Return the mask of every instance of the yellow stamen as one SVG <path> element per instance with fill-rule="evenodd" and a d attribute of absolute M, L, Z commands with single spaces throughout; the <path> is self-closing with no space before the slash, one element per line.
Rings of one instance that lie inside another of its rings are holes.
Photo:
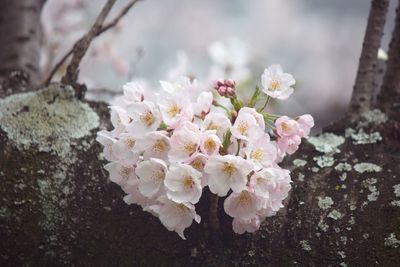
<path fill-rule="evenodd" d="M 194 153 L 195 152 L 197 148 L 197 144 L 188 142 L 188 143 L 185 144 L 183 148 L 183 149 L 185 153 L 190 155 Z"/>
<path fill-rule="evenodd" d="M 189 189 L 193 187 L 194 183 L 193 178 L 189 176 L 188 176 L 184 178 L 183 183 L 185 189 Z"/>
<path fill-rule="evenodd" d="M 223 171 L 226 174 L 231 176 L 233 174 L 237 171 L 237 169 L 235 165 L 234 164 L 225 162 L 224 164 Z"/>
<path fill-rule="evenodd" d="M 239 203 L 242 204 L 247 204 L 250 200 L 251 196 L 250 198 L 250 195 L 248 191 L 242 191 L 239 197 Z"/>
<path fill-rule="evenodd" d="M 210 123 L 207 128 L 207 130 L 214 130 L 218 131 L 220 128 L 217 124 L 211 123 Z"/>
<path fill-rule="evenodd" d="M 174 103 L 167 111 L 167 113 L 170 115 L 168 116 L 175 117 L 180 111 L 180 109 L 176 103 Z"/>
<path fill-rule="evenodd" d="M 204 164 L 202 160 L 198 158 L 196 158 L 196 159 L 192 161 L 190 165 L 194 168 L 199 171 L 202 171 L 204 168 Z"/>
<path fill-rule="evenodd" d="M 157 140 L 156 140 L 152 147 L 154 151 L 158 152 L 156 153 L 161 153 L 165 151 L 167 147 L 167 145 L 166 141 L 162 140 L 163 139 L 159 139 Z"/>
<path fill-rule="evenodd" d="M 263 156 L 263 154 L 264 154 L 262 149 L 258 148 L 260 149 L 256 149 L 253 151 L 252 152 L 250 156 L 253 159 L 258 161 L 262 160 Z"/>
<path fill-rule="evenodd" d="M 133 148 L 135 145 L 136 141 L 134 139 L 128 138 L 126 141 L 126 145 L 127 145 L 129 149 L 133 149 Z"/>
<path fill-rule="evenodd" d="M 148 110 L 146 111 L 142 114 L 140 115 L 140 119 L 142 122 L 144 124 L 148 126 L 149 126 L 154 123 L 155 119 L 155 118 L 152 112 Z"/>
<path fill-rule="evenodd" d="M 207 152 L 211 152 L 215 150 L 217 146 L 216 142 L 211 138 L 209 138 L 205 141 L 204 146 L 204 147 Z"/>
<path fill-rule="evenodd" d="M 247 133 L 248 129 L 248 124 L 246 122 L 243 121 L 239 122 L 238 129 L 238 131 L 241 133 L 239 134 L 245 135 Z"/>
<path fill-rule="evenodd" d="M 121 167 L 121 169 L 119 171 L 120 176 L 125 179 L 128 179 L 130 174 L 132 170 L 131 168 L 123 167 Z"/>
<path fill-rule="evenodd" d="M 270 89 L 274 91 L 275 90 L 276 90 L 280 89 L 280 85 L 279 81 L 275 80 L 273 80 L 270 85 Z"/>

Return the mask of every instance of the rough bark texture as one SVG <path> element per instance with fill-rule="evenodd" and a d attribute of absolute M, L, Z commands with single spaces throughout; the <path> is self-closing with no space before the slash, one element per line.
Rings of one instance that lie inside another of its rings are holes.
<path fill-rule="evenodd" d="M 381 43 L 381 39 L 384 33 L 384 27 L 386 19 L 386 15 L 389 4 L 389 0 L 373 0 L 371 3 L 371 7 L 362 48 L 357 75 L 350 103 L 349 114 L 352 118 L 352 115 L 367 111 L 372 107 L 373 87 L 370 85 L 373 84 L 378 61 L 377 57 L 377 53 Z"/>
<path fill-rule="evenodd" d="M 101 157 L 101 147 L 95 142 L 95 132 L 108 126 L 108 110 L 104 104 L 91 104 L 92 108 L 74 98 L 72 91 L 55 85 L 46 90 L 28 94 L 11 96 L 1 101 L 0 160 L 0 177 L 2 184 L 0 188 L 0 232 L 2 239 L 0 246 L 0 260 L 3 266 L 30 265 L 80 265 L 161 266 L 174 264 L 178 266 L 199 265 L 241 266 L 246 265 L 279 266 L 353 266 L 366 265 L 397 266 L 400 262 L 400 232 L 398 226 L 400 222 L 400 142 L 395 122 L 399 120 L 399 116 L 386 119 L 385 115 L 376 111 L 366 113 L 358 123 L 353 125 L 336 124 L 325 131 L 334 133 L 310 139 L 311 144 L 305 143 L 298 153 L 286 162 L 286 166 L 298 166 L 292 171 L 293 187 L 287 207 L 275 217 L 268 219 L 259 232 L 241 236 L 231 234 L 230 219 L 220 215 L 223 232 L 222 244 L 213 242 L 211 234 L 207 227 L 207 194 L 201 200 L 200 213 L 204 219 L 201 225 L 193 225 L 187 233 L 188 241 L 183 241 L 174 233 L 167 231 L 156 218 L 133 206 L 129 206 L 122 202 L 123 193 L 118 187 L 108 181 L 108 176 L 102 165 L 106 163 Z M 45 125 L 39 123 L 44 117 L 48 118 Z M 78 117 L 84 119 L 74 124 Z"/>
<path fill-rule="evenodd" d="M 221 238 L 217 243 L 208 226 L 209 195 L 205 192 L 198 208 L 203 220 L 201 225 L 194 225 L 186 231 L 187 241 L 183 241 L 174 233 L 167 231 L 156 218 L 136 207 L 126 205 L 122 200 L 123 193 L 119 187 L 109 182 L 99 144 L 95 142 L 96 131 L 110 127 L 107 106 L 101 103 L 88 103 L 75 99 L 72 88 L 56 84 L 36 92 L 11 95 L 0 100 L 0 266 L 9 266 L 224 266 L 400 266 L 400 142 L 399 111 L 393 108 L 384 113 L 374 109 L 364 112 L 358 121 L 350 124 L 345 121 L 338 122 L 324 130 L 322 135 L 309 139 L 284 165 L 292 169 L 293 188 L 286 205 L 275 217 L 269 218 L 256 234 L 235 235 L 231 232 L 230 219 L 223 215 L 220 201 Z M 3 97 L 29 85 L 22 68 L 2 82 Z"/>
<path fill-rule="evenodd" d="M 383 81 L 381 93 L 379 97 L 379 101 L 383 108 L 386 110 L 394 108 L 400 109 L 400 45 L 400 0 L 396 12 L 395 27 L 392 34 L 392 38 L 389 49 L 389 56 L 386 67 L 387 71 L 384 76 Z M 395 105 L 395 106 L 389 104 L 391 103 Z"/>
<path fill-rule="evenodd" d="M 25 73 L 29 75 L 29 80 L 32 85 L 37 85 L 39 82 L 39 74 L 40 30 L 40 16 L 41 10 L 44 0 L 2 0 L 0 3 L 0 49 L 0 82 L 12 72 L 17 71 Z"/>

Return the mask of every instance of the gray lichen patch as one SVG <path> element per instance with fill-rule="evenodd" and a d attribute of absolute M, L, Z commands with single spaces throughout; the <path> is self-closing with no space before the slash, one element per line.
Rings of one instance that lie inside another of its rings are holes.
<path fill-rule="evenodd" d="M 363 121 L 358 124 L 362 124 L 359 126 L 363 126 L 363 124 L 367 124 L 372 123 L 377 125 L 383 123 L 387 121 L 388 119 L 387 115 L 380 110 L 378 109 L 374 109 L 363 113 L 361 116 L 363 120 Z"/>
<path fill-rule="evenodd" d="M 332 210 L 328 215 L 327 217 L 336 220 L 340 219 L 342 216 L 342 215 L 339 211 L 335 210 Z"/>
<path fill-rule="evenodd" d="M 362 162 L 364 163 L 358 163 L 354 165 L 354 170 L 360 173 L 371 172 L 379 172 L 383 169 L 381 167 L 373 163 L 368 163 Z"/>
<path fill-rule="evenodd" d="M 334 203 L 334 202 L 331 197 L 327 196 L 328 197 L 323 197 L 325 198 L 318 197 L 318 205 L 321 209 L 325 210 L 330 208 Z"/>
<path fill-rule="evenodd" d="M 347 171 L 351 171 L 352 169 L 352 165 L 348 163 L 339 163 L 339 164 L 335 166 L 335 170 L 339 171 L 340 172 Z"/>
<path fill-rule="evenodd" d="M 335 159 L 331 156 L 323 155 L 321 156 L 317 156 L 313 158 L 316 162 L 318 166 L 322 168 L 326 167 L 330 167 L 334 165 Z"/>
<path fill-rule="evenodd" d="M 341 136 L 336 135 L 332 133 L 324 133 L 316 137 L 312 137 L 308 138 L 308 142 L 312 144 L 315 148 L 317 151 L 325 153 L 332 154 L 340 152 L 341 151 L 337 148 L 345 142 L 345 139 Z"/>
<path fill-rule="evenodd" d="M 396 197 L 400 197 L 400 184 L 396 184 L 398 185 L 394 185 L 393 188 L 394 191 L 393 191 Z"/>
<path fill-rule="evenodd" d="M 311 251 L 311 247 L 308 241 L 309 240 L 302 240 L 301 239 L 300 244 L 303 250 L 307 251 Z"/>
<path fill-rule="evenodd" d="M 79 101 L 74 97 L 72 88 L 59 85 L 51 85 L 48 87 L 36 92 L 32 92 L 13 95 L 0 100 L 0 126 L 7 135 L 9 139 L 15 143 L 18 149 L 22 150 L 27 149 L 33 145 L 37 146 L 39 151 L 52 152 L 56 153 L 62 157 L 66 156 L 70 148 L 70 139 L 81 138 L 89 134 L 91 130 L 99 126 L 99 117 L 86 103 Z"/>
<path fill-rule="evenodd" d="M 384 239 L 384 245 L 391 248 L 398 248 L 400 245 L 400 240 L 398 240 L 395 233 L 391 233 L 388 237 Z"/>
<path fill-rule="evenodd" d="M 299 167 L 305 166 L 307 163 L 307 161 L 300 159 L 294 159 L 293 162 L 294 166 Z"/>
<path fill-rule="evenodd" d="M 382 141 L 382 137 L 379 132 L 366 133 L 364 130 L 365 129 L 360 129 L 357 131 L 351 128 L 347 128 L 349 129 L 346 129 L 346 137 L 351 137 L 353 141 L 353 144 L 357 145 L 366 144 L 371 144 L 376 143 L 380 141 Z"/>

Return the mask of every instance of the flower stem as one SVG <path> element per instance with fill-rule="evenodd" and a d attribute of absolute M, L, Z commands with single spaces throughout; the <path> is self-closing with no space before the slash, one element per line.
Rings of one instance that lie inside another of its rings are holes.
<path fill-rule="evenodd" d="M 239 138 L 237 141 L 237 147 L 236 156 L 238 156 L 240 151 L 241 140 Z"/>
<path fill-rule="evenodd" d="M 270 96 L 267 96 L 265 103 L 262 108 L 259 109 L 259 111 L 263 111 L 266 107 L 267 106 L 270 99 Z"/>

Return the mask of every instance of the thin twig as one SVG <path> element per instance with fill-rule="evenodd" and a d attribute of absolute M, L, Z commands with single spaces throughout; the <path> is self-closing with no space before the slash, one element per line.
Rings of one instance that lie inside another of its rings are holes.
<path fill-rule="evenodd" d="M 209 220 L 210 226 L 214 235 L 218 234 L 220 231 L 220 227 L 218 215 L 218 202 L 219 198 L 218 196 L 214 194 L 210 194 L 210 199 Z"/>
<path fill-rule="evenodd" d="M 351 118 L 356 118 L 361 113 L 370 109 L 372 105 L 375 71 L 377 62 L 377 53 L 380 46 L 382 37 L 384 32 L 384 27 L 389 4 L 389 0 L 372 0 L 368 21 L 364 38 L 362 50 L 359 63 L 358 70 L 348 113 Z"/>
<path fill-rule="evenodd" d="M 379 98 L 379 103 L 387 112 L 394 104 L 398 104 L 400 100 L 400 0 L 399 1 L 396 13 L 395 26 L 393 31 L 391 40 L 389 48 L 387 64 L 385 73 L 383 77 L 383 81 Z"/>
<path fill-rule="evenodd" d="M 92 41 L 96 35 L 101 29 L 104 22 L 116 1 L 117 0 L 107 0 L 107 1 L 97 18 L 95 22 L 88 32 L 74 45 L 73 52 L 73 56 L 70 63 L 67 67 L 66 72 L 62 78 L 62 82 L 68 84 L 74 85 L 77 81 L 80 63 L 82 59 L 86 53 Z"/>
<path fill-rule="evenodd" d="M 101 27 L 101 29 L 96 32 L 95 33 L 92 40 L 97 37 L 103 33 L 116 26 L 123 16 L 125 16 L 135 3 L 136 3 L 141 0 L 133 0 L 128 3 L 112 21 Z M 84 36 L 74 44 L 74 45 L 58 62 L 51 71 L 43 83 L 44 85 L 48 85 L 58 70 L 73 53 L 76 46 L 79 42 L 79 41 L 86 36 Z"/>

